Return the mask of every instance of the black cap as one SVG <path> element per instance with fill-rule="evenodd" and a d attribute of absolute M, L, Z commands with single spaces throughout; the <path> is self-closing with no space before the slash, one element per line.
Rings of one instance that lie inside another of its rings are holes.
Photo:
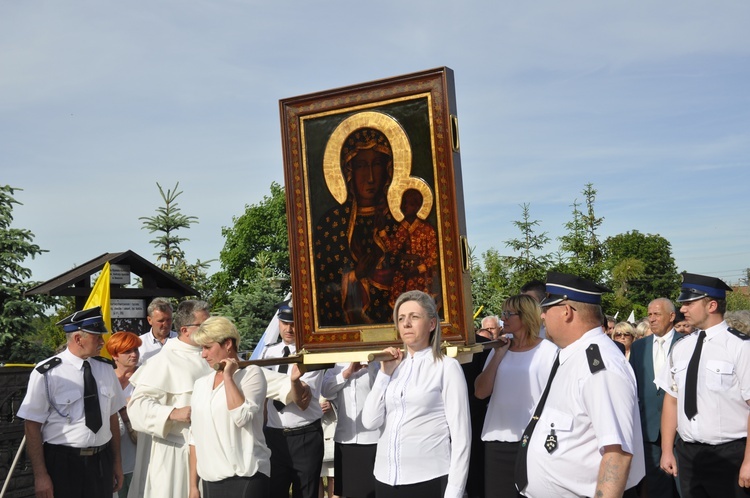
<path fill-rule="evenodd" d="M 612 292 L 611 290 L 592 281 L 574 275 L 556 272 L 548 272 L 546 284 L 547 297 L 539 304 L 543 307 L 551 306 L 567 300 L 593 304 L 601 304 L 601 295 L 606 292 Z"/>
<path fill-rule="evenodd" d="M 68 333 L 80 330 L 95 334 L 107 334 L 109 332 L 102 316 L 101 307 L 97 306 L 89 309 L 78 311 L 58 322 L 56 325 L 62 325 L 64 332 Z"/>
<path fill-rule="evenodd" d="M 681 293 L 677 300 L 679 302 L 688 302 L 693 301 L 707 297 L 718 299 L 726 299 L 726 291 L 732 291 L 732 288 L 719 278 L 683 272 L 682 277 L 683 279 L 681 289 Z"/>
<path fill-rule="evenodd" d="M 292 302 L 291 300 L 280 303 L 277 305 L 278 311 L 277 315 L 279 320 L 284 322 L 293 323 L 294 321 Z"/>

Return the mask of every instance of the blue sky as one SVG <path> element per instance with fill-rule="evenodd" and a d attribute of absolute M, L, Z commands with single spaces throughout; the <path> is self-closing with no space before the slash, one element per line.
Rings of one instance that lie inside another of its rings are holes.
<path fill-rule="evenodd" d="M 223 245 L 221 230 L 249 204 L 260 202 L 273 181 L 284 184 L 278 103 L 279 99 L 442 66 L 454 69 L 469 243 L 479 254 L 492 247 L 508 254 L 504 241 L 519 235 L 511 222 L 520 218 L 521 204 L 530 203 L 531 216 L 552 239 L 551 253 L 586 182 L 597 188 L 596 213 L 603 218 L 601 238 L 633 230 L 661 235 L 671 242 L 678 269 L 718 276 L 735 284 L 749 265 L 750 219 L 746 213 L 750 163 L 750 1 L 539 1 L 535 2 L 422 0 L 366 2 L 332 0 L 311 2 L 199 1 L 0 1 L 0 9 L 0 182 L 18 187 L 14 226 L 32 230 L 37 244 L 50 251 L 26 263 L 36 280 L 46 280 L 101 254 L 131 249 L 149 259 L 154 251 L 138 217 L 152 215 L 161 202 L 155 182 L 169 189 L 180 181 L 182 212 L 201 220 L 183 235 L 191 239 L 183 245 L 190 261 L 216 259 Z"/>

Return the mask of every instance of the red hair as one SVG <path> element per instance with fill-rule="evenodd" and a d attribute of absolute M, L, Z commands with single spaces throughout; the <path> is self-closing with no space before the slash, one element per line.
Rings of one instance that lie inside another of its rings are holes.
<path fill-rule="evenodd" d="M 105 346 L 110 355 L 114 357 L 124 352 L 141 346 L 142 341 L 138 335 L 132 332 L 122 331 L 118 331 L 112 335 L 106 343 Z"/>

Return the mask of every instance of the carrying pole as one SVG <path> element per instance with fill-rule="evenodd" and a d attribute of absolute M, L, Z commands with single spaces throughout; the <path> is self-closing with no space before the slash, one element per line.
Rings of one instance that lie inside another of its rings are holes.
<path fill-rule="evenodd" d="M 4 483 L 1 491 L 0 492 L 0 498 L 3 498 L 15 468 L 17 464 L 21 454 L 25 446 L 26 436 L 24 435 L 21 442 L 18 450 L 12 463 L 11 467 L 10 467 Z"/>

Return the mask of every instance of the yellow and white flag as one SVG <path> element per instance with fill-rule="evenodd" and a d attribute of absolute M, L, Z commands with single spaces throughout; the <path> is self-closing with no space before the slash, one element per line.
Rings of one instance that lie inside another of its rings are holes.
<path fill-rule="evenodd" d="M 97 306 L 101 306 L 102 317 L 107 328 L 111 332 L 103 336 L 105 343 L 111 335 L 112 330 L 110 300 L 110 263 L 106 262 L 83 308 L 84 309 L 89 309 Z M 105 357 L 110 358 L 106 348 L 102 348 L 101 355 Z"/>

